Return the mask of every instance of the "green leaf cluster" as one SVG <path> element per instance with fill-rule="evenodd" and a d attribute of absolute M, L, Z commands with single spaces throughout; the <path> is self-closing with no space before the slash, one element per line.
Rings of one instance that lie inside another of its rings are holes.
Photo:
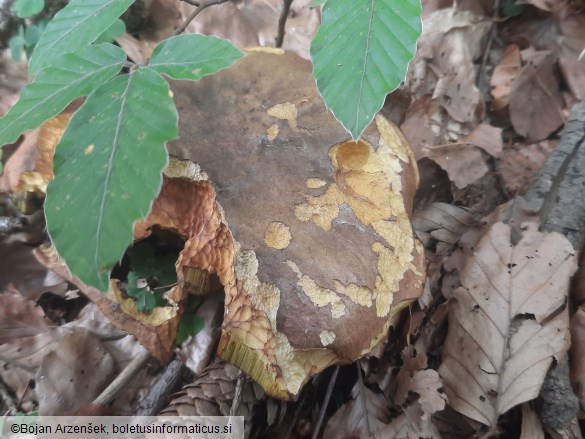
<path fill-rule="evenodd" d="M 101 290 L 108 290 L 110 272 L 131 242 L 134 222 L 146 216 L 162 184 L 162 172 L 168 160 L 165 144 L 177 136 L 178 116 L 165 75 L 173 78 L 195 80 L 231 65 L 244 54 L 230 43 L 219 38 L 199 35 L 182 35 L 163 40 L 155 50 L 149 64 L 132 66 L 127 74 L 120 71 L 128 64 L 125 53 L 118 47 L 103 41 L 110 41 L 124 31 L 120 17 L 134 0 L 72 0 L 47 25 L 30 58 L 29 72 L 34 81 L 22 90 L 20 100 L 0 121 L 0 144 L 13 143 L 24 131 L 36 128 L 48 119 L 56 115 L 75 99 L 87 96 L 81 108 L 75 113 L 56 148 L 54 159 L 54 180 L 49 184 L 45 206 L 48 233 L 59 254 L 67 261 L 69 267 L 82 281 Z"/>
<path fill-rule="evenodd" d="M 134 223 L 147 215 L 162 183 L 162 172 L 168 161 L 165 144 L 177 136 L 178 115 L 165 77 L 181 80 L 196 80 L 230 66 L 244 55 L 229 42 L 213 36 L 181 35 L 162 41 L 155 49 L 149 62 L 143 65 L 131 65 L 122 49 L 109 43 L 125 32 L 125 26 L 120 18 L 134 0 L 72 0 L 48 24 L 38 23 L 21 27 L 9 46 L 19 60 L 23 50 L 30 56 L 29 71 L 32 82 L 22 90 L 20 100 L 0 121 L 0 145 L 14 142 L 26 130 L 34 129 L 63 110 L 75 99 L 86 96 L 84 103 L 72 118 L 56 149 L 54 159 L 54 180 L 49 184 L 45 207 L 48 232 L 54 245 L 73 273 L 86 283 L 102 290 L 108 290 L 110 272 L 132 241 Z M 311 45 L 314 78 L 325 103 L 355 140 L 360 136 L 382 106 L 386 95 L 397 87 L 404 78 L 422 28 L 420 0 L 314 0 L 311 7 L 323 5 L 323 21 Z M 128 294 L 136 298 L 139 307 L 146 311 L 161 302 L 155 294 L 138 286 L 139 278 L 155 276 L 162 284 L 170 272 L 162 272 L 135 254 L 128 279 Z M 29 17 L 43 10 L 45 0 L 17 0 L 12 8 L 19 17 Z M 198 325 L 196 318 L 186 318 L 180 337 L 191 334 Z"/>

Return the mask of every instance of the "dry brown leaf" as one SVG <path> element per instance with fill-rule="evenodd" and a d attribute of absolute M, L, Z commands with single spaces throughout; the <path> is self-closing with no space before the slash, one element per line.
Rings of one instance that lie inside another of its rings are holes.
<path fill-rule="evenodd" d="M 422 421 L 430 421 L 431 415 L 436 412 L 444 410 L 447 402 L 447 397 L 442 391 L 442 384 L 441 379 L 437 371 L 430 369 L 416 371 L 414 374 L 410 391 L 419 395 L 417 402 L 421 407 L 423 411 Z"/>
<path fill-rule="evenodd" d="M 382 395 L 374 392 L 363 385 L 358 381 L 354 386 L 351 393 L 353 399 L 342 406 L 337 411 L 329 420 L 326 427 L 323 435 L 323 439 L 341 439 L 368 438 L 367 424 L 369 424 L 370 432 L 373 433 L 379 430 L 385 426 L 389 415 L 388 403 Z M 362 400 L 365 400 L 366 408 L 363 407 Z"/>
<path fill-rule="evenodd" d="M 429 417 L 425 417 L 425 414 L 420 404 L 416 403 L 408 406 L 404 409 L 404 413 L 400 415 L 373 435 L 375 439 L 418 439 L 422 438 L 435 439 L 441 438 L 441 435 Z"/>
<path fill-rule="evenodd" d="M 521 240 L 514 246 L 511 242 L 511 226 L 500 222 L 493 225 L 477 246 L 473 255 L 467 262 L 461 274 L 462 286 L 455 291 L 450 314 L 449 332 L 445 344 L 442 364 L 439 370 L 451 407 L 471 418 L 491 427 L 496 425 L 499 416 L 515 406 L 537 396 L 547 371 L 553 359 L 562 357 L 569 347 L 568 311 L 565 305 L 569 281 L 576 268 L 575 252 L 567 239 L 560 234 L 538 232 L 536 223 L 523 223 Z"/>
<path fill-rule="evenodd" d="M 431 420 L 431 414 L 444 409 L 446 404 L 446 396 L 442 391 L 441 379 L 436 371 L 427 368 L 427 359 L 425 353 L 416 353 L 414 346 L 410 345 L 405 348 L 402 353 L 403 364 L 396 378 L 397 386 L 393 403 L 403 409 L 403 413 L 386 425 L 375 432 L 374 437 L 379 438 L 412 438 L 427 437 L 431 438 L 440 437 Z"/>
<path fill-rule="evenodd" d="M 417 235 L 428 250 L 432 239 L 437 240 L 435 253 L 441 255 L 446 254 L 448 250 L 452 248 L 459 238 L 476 220 L 471 212 L 461 207 L 455 206 L 446 203 L 436 202 L 426 207 L 424 210 L 415 211 L 412 222 Z"/>
<path fill-rule="evenodd" d="M 561 10 L 556 16 L 561 34 L 556 40 L 560 46 L 559 64 L 564 77 L 570 90 L 577 100 L 585 99 L 585 60 L 581 55 L 585 45 L 585 17 L 583 13 L 576 13 L 569 10 Z M 569 6 L 565 5 L 566 9 Z"/>
<path fill-rule="evenodd" d="M 39 399 L 39 415 L 70 415 L 84 405 L 94 400 L 113 378 L 114 374 L 114 361 L 111 355 L 96 336 L 89 331 L 81 328 L 72 329 L 59 340 L 50 352 L 43 357 L 36 378 L 36 385 L 35 389 Z"/>
<path fill-rule="evenodd" d="M 546 138 L 564 123 L 562 110 L 564 106 L 558 80 L 555 76 L 554 72 L 556 56 L 549 51 L 532 52 L 524 51 L 523 55 L 526 63 L 513 81 L 510 96 L 510 118 L 516 132 L 526 138 L 528 143 L 534 143 Z"/>
<path fill-rule="evenodd" d="M 512 193 L 517 193 L 526 189 L 543 164 L 550 153 L 556 148 L 559 140 L 544 140 L 537 143 L 528 145 L 522 144 L 516 144 L 506 148 L 503 153 L 500 159 L 500 172 L 508 190 Z"/>
<path fill-rule="evenodd" d="M 503 148 L 502 133 L 502 129 L 483 123 L 481 123 L 473 129 L 471 133 L 460 140 L 461 143 L 468 143 L 480 148 L 492 156 L 497 158 L 501 155 Z"/>
<path fill-rule="evenodd" d="M 509 105 L 510 94 L 513 81 L 517 76 L 521 68 L 520 48 L 516 45 L 512 44 L 507 46 L 498 65 L 495 68 L 490 81 L 491 93 L 494 99 L 492 104 L 494 111 L 498 111 L 502 110 Z"/>
<path fill-rule="evenodd" d="M 40 307 L 36 307 L 34 303 L 19 294 L 2 294 L 0 297 L 0 344 L 19 338 L 36 335 L 47 331 L 49 327 L 49 321 L 44 317 L 44 313 Z"/>
<path fill-rule="evenodd" d="M 442 107 L 427 95 L 413 102 L 407 111 L 401 128 L 412 147 L 417 159 L 428 158 L 432 160 L 448 173 L 449 179 L 455 183 L 457 187 L 464 188 L 486 174 L 489 169 L 486 164 L 486 157 L 479 148 L 485 149 L 490 153 L 498 154 L 501 149 L 501 137 L 499 129 L 486 125 L 480 125 L 470 132 L 467 125 L 456 121 L 448 115 Z M 494 134 L 494 138 L 487 138 Z"/>
<path fill-rule="evenodd" d="M 31 247 L 20 242 L 15 242 L 9 243 L 0 241 L 0 293 L 13 289 L 34 302 L 46 291 L 57 290 L 53 287 L 63 282 L 58 276 L 52 276 L 50 271 L 39 263 L 35 258 Z"/>
<path fill-rule="evenodd" d="M 483 154 L 479 149 L 471 145 L 465 144 L 456 144 L 450 145 L 448 144 L 430 148 L 426 148 L 427 151 L 426 156 L 434 161 L 448 173 L 450 180 L 454 183 L 457 188 L 462 189 L 468 186 L 486 174 L 489 169 Z"/>
<path fill-rule="evenodd" d="M 83 328 L 66 326 L 49 328 L 46 332 L 32 337 L 26 337 L 6 343 L 0 346 L 0 378 L 14 393 L 22 402 L 21 407 L 25 410 L 35 410 L 39 407 L 37 402 L 39 389 L 47 400 L 41 404 L 46 408 L 46 402 L 54 403 L 58 395 L 48 389 L 54 386 L 53 374 L 67 376 L 75 365 L 71 359 L 82 352 L 75 350 L 81 347 L 85 349 L 94 348 L 94 344 L 84 346 L 80 341 L 86 341 L 95 339 L 90 332 Z M 54 356 L 54 351 L 59 350 L 60 342 L 65 336 L 70 338 L 63 343 L 65 349 L 73 347 L 73 355 L 68 358 L 72 361 L 65 366 L 61 366 L 52 371 L 50 375 L 42 374 L 47 379 L 39 388 L 38 382 L 40 366 L 47 357 Z M 62 382 L 60 386 L 68 387 L 68 399 L 63 401 L 69 405 L 74 404 L 74 397 L 71 393 L 84 392 L 85 380 L 78 380 L 76 386 L 68 382 Z M 94 373 L 93 365 L 86 364 L 88 377 Z M 37 380 L 37 385 L 30 386 Z M 105 376 L 109 380 L 112 376 Z M 87 357 L 82 360 L 87 362 Z"/>
<path fill-rule="evenodd" d="M 416 372 L 427 368 L 427 358 L 425 352 L 419 353 L 416 352 L 414 346 L 410 345 L 404 348 L 401 354 L 403 364 L 396 377 L 397 386 L 394 398 L 395 405 L 402 405 L 406 403 L 409 391 L 411 391 L 413 384 L 413 377 Z"/>
<path fill-rule="evenodd" d="M 537 414 L 532 407 L 527 403 L 522 404 L 522 417 L 521 432 L 520 439 L 544 439 L 545 437 L 541 422 Z"/>
<path fill-rule="evenodd" d="M 484 108 L 484 103 L 480 92 L 475 83 L 476 76 L 474 62 L 484 52 L 483 39 L 493 24 L 469 11 L 458 11 L 454 8 L 438 10 L 429 15 L 423 24 L 423 33 L 418 43 L 419 49 L 409 69 L 405 86 L 419 96 L 431 94 L 436 101 L 441 104 L 454 120 L 464 123 L 474 122 L 481 118 Z"/>
<path fill-rule="evenodd" d="M 217 7 L 206 8 L 187 28 L 188 32 L 217 35 L 228 39 L 241 48 L 257 46 L 274 47 L 277 34 L 277 25 L 283 5 L 282 0 L 246 0 L 238 4 L 229 2 Z M 294 52 L 306 59 L 310 59 L 309 49 L 311 40 L 320 22 L 320 13 L 318 8 L 311 9 L 309 6 L 312 0 L 297 0 L 291 4 L 291 11 L 287 20 L 283 48 Z M 186 18 L 194 8 L 184 3 L 183 8 L 183 14 Z"/>

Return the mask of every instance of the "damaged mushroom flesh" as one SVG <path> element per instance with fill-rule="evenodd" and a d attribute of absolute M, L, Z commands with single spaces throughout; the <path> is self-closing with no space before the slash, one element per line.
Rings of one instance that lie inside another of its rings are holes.
<path fill-rule="evenodd" d="M 413 235 L 409 217 L 418 180 L 416 161 L 399 129 L 379 115 L 356 143 L 326 109 L 313 81 L 310 63 L 289 52 L 253 50 L 235 66 L 196 82 L 178 82 L 171 84 L 180 115 L 180 137 L 168 146 L 173 159 L 167 170 L 162 191 L 150 217 L 136 228 L 145 230 L 153 226 L 170 227 L 171 215 L 180 215 L 191 231 L 177 263 L 180 288 L 187 288 L 190 272 L 203 270 L 217 275 L 225 290 L 225 313 L 218 355 L 243 369 L 272 396 L 284 399 L 295 397 L 307 379 L 330 365 L 352 362 L 369 352 L 385 336 L 396 314 L 421 294 L 424 277 L 423 249 Z M 164 193 L 173 191 L 177 206 L 164 205 Z"/>

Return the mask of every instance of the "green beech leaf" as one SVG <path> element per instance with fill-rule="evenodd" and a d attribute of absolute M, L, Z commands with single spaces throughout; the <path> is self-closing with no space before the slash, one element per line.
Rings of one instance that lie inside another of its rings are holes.
<path fill-rule="evenodd" d="M 29 68 L 30 75 L 36 75 L 47 65 L 54 64 L 57 57 L 63 53 L 74 52 L 94 41 L 116 21 L 135 0 L 72 0 L 60 11 L 54 17 L 49 23 L 36 46 L 30 61 Z"/>
<path fill-rule="evenodd" d="M 405 76 L 408 64 L 413 57 L 416 49 L 416 42 L 421 32 L 421 0 L 330 0 L 324 4 L 322 23 L 311 45 L 311 52 L 314 76 L 319 90 L 327 106 L 356 140 L 383 105 L 385 97 L 390 91 L 396 89 Z"/>
<path fill-rule="evenodd" d="M 12 10 L 18 17 L 22 18 L 26 18 L 37 14 L 41 12 L 45 5 L 45 0 L 16 0 L 12 6 Z"/>
<path fill-rule="evenodd" d="M 184 34 L 168 38 L 157 45 L 152 54 L 149 66 L 160 73 L 165 74 L 174 79 L 198 80 L 204 76 L 211 74 L 230 66 L 245 55 L 228 41 L 218 37 L 193 34 Z"/>
<path fill-rule="evenodd" d="M 146 217 L 162 183 L 161 173 L 168 161 L 165 143 L 176 137 L 178 116 L 166 81 L 151 68 L 142 67 L 129 74 L 116 77 L 94 91 L 72 118 L 56 148 L 54 160 L 54 179 L 48 186 L 45 208 L 48 233 L 58 253 L 67 263 L 70 270 L 84 282 L 103 291 L 108 290 L 108 276 L 111 269 L 123 255 L 126 248 L 133 240 L 133 225 L 136 220 Z"/>
<path fill-rule="evenodd" d="M 93 46 L 89 46 L 76 53 L 70 53 L 62 56 L 56 66 L 51 66 L 42 71 L 33 82 L 22 89 L 19 100 L 0 121 L 0 146 L 13 142 L 26 130 L 36 128 L 46 120 L 62 111 L 69 103 L 78 97 L 89 94 L 92 90 L 118 73 L 124 64 L 126 57 L 122 49 L 109 43 Z"/>
<path fill-rule="evenodd" d="M 123 20 L 117 19 L 111 26 L 96 39 L 95 43 L 105 42 L 109 43 L 122 36 L 126 31 L 126 26 Z"/>

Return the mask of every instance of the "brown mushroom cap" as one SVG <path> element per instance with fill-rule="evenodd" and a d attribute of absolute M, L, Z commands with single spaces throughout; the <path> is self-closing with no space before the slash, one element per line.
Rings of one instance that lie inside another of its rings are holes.
<path fill-rule="evenodd" d="M 201 233 L 188 240 L 179 260 L 179 281 L 184 283 L 189 267 L 216 273 L 225 288 L 226 308 L 218 354 L 247 372 L 271 395 L 285 399 L 295 396 L 308 378 L 331 364 L 355 361 L 373 348 L 386 335 L 392 316 L 421 294 L 424 275 L 422 248 L 413 235 L 409 217 L 418 179 L 416 163 L 407 142 L 395 126 L 379 115 L 356 144 L 326 108 L 314 85 L 310 63 L 293 54 L 253 51 L 231 68 L 196 82 L 174 82 L 172 88 L 180 116 L 180 138 L 168 146 L 171 155 L 198 164 L 203 172 L 190 173 L 197 189 L 185 199 L 199 210 L 189 222 L 200 222 Z M 166 178 L 164 187 L 187 192 L 183 178 Z M 198 190 L 203 198 L 193 202 Z"/>

